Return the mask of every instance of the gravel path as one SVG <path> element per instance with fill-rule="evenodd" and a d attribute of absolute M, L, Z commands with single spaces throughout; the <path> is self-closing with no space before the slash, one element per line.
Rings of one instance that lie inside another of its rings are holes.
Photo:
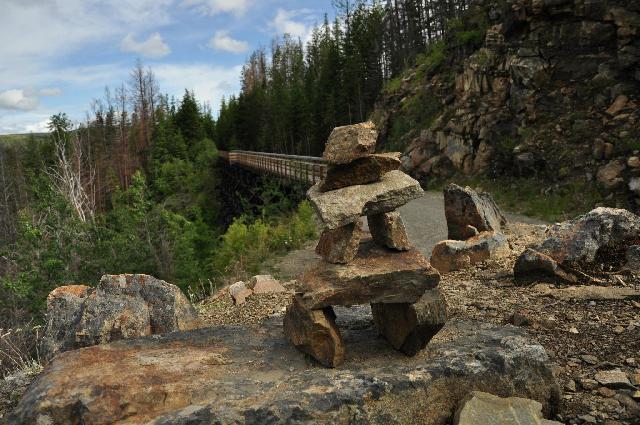
<path fill-rule="evenodd" d="M 447 239 L 447 229 L 446 220 L 444 212 L 444 205 L 443 194 L 440 192 L 426 192 L 424 197 L 415 200 L 400 208 L 400 211 L 409 237 L 411 241 L 423 254 L 429 258 L 433 247 L 440 241 Z M 506 213 L 505 215 L 510 222 L 518 222 L 532 224 L 545 224 L 544 222 L 520 215 Z"/>

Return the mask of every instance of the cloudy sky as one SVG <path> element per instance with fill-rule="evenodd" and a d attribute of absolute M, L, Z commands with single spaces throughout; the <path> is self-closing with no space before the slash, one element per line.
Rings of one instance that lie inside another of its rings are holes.
<path fill-rule="evenodd" d="M 311 27 L 322 20 L 325 13 L 334 14 L 330 0 L 0 0 L 0 134 L 46 131 L 47 118 L 58 112 L 65 112 L 76 120 L 82 120 L 94 99 L 102 97 L 105 86 L 115 87 L 127 80 L 128 74 L 138 58 L 154 70 L 163 92 L 178 96 L 187 88 L 194 90 L 199 100 L 208 102 L 216 111 L 222 96 L 239 91 L 239 69 L 252 50 L 261 46 L 269 46 L 272 38 L 286 32 L 305 40 Z"/>

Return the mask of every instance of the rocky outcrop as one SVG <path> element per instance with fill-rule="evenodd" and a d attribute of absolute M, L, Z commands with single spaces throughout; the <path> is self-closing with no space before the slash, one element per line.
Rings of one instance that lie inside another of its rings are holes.
<path fill-rule="evenodd" d="M 454 184 L 449 184 L 444 190 L 444 206 L 447 223 L 449 240 L 465 240 L 477 235 L 480 232 L 491 231 L 500 232 L 507 223 L 506 219 L 494 201 L 490 194 L 483 192 L 477 192 L 468 187 L 464 188 Z"/>
<path fill-rule="evenodd" d="M 561 193 L 572 187 L 588 187 L 596 197 L 594 179 L 613 205 L 640 210 L 640 189 L 635 190 L 640 169 L 629 167 L 629 161 L 640 154 L 640 53 L 640 9 L 635 1 L 613 0 L 567 1 L 509 0 L 505 2 L 483 1 L 469 9 L 462 34 L 451 33 L 446 40 L 445 63 L 430 68 L 424 63 L 405 74 L 399 88 L 385 92 L 374 114 L 381 134 L 379 144 L 391 149 L 403 148 L 403 169 L 422 182 L 457 174 L 484 175 L 495 178 L 536 177 L 546 193 Z M 483 42 L 460 47 L 461 38 L 475 31 L 481 36 L 483 24 L 488 27 Z M 421 122 L 425 125 L 407 126 L 407 122 Z M 476 22 L 483 22 L 479 29 L 473 29 Z"/>
<path fill-rule="evenodd" d="M 50 359 L 61 352 L 118 340 L 192 329 L 197 325 L 197 313 L 185 295 L 175 286 L 147 275 L 104 275 L 95 289 L 80 285 L 61 287 L 51 292 L 47 299 L 47 324 L 42 344 L 42 354 L 45 359 Z"/>
<path fill-rule="evenodd" d="M 558 408 L 560 397 L 549 360 L 543 348 L 530 340 L 517 328 L 470 322 L 449 323 L 441 332 L 444 338 L 432 341 L 423 352 L 412 358 L 396 351 L 376 335 L 368 307 L 335 310 L 348 351 L 342 368 L 329 369 L 316 365 L 283 338 L 280 320 L 272 319 L 257 327 L 226 326 L 118 342 L 65 353 L 55 359 L 29 389 L 9 418 L 11 424 L 60 423 L 185 424 L 235 423 L 252 424 L 280 424 L 300 422 L 320 424 L 349 424 L 356 418 L 363 423 L 378 424 L 429 423 L 435 425 L 449 424 L 459 404 L 472 390 L 483 391 L 506 397 L 514 396 L 532 399 L 542 403 L 544 415 L 553 415 Z"/>
<path fill-rule="evenodd" d="M 363 185 L 352 186 L 323 193 L 320 189 L 320 183 L 314 186 L 308 191 L 307 195 L 313 206 L 327 228 L 334 229 L 357 221 L 361 216 L 378 214 L 390 212 L 412 200 L 421 197 L 424 193 L 418 182 L 401 171 L 391 171 L 383 176 L 379 182 Z"/>
<path fill-rule="evenodd" d="M 517 281 L 525 283 L 540 278 L 552 279 L 572 283 L 590 281 L 595 274 L 602 271 L 619 270 L 627 263 L 626 256 L 628 250 L 640 241 L 640 217 L 626 210 L 606 208 L 598 208 L 574 220 L 567 221 L 550 227 L 547 238 L 539 245 L 526 250 L 518 259 L 514 268 L 514 274 Z"/>

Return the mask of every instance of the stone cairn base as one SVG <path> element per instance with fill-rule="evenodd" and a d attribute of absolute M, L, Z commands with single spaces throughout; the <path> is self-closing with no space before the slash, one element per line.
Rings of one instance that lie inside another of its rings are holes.
<path fill-rule="evenodd" d="M 284 316 L 284 331 L 289 340 L 299 349 L 308 354 L 327 367 L 338 367 L 345 359 L 345 347 L 339 330 L 336 325 L 333 306 L 347 306 L 370 303 L 376 327 L 394 348 L 410 356 L 417 354 L 444 325 L 446 318 L 446 303 L 437 288 L 440 278 L 438 271 L 431 267 L 427 259 L 409 243 L 403 222 L 397 209 L 408 202 L 422 196 L 423 192 L 418 182 L 399 170 L 400 164 L 399 153 L 374 154 L 378 134 L 372 122 L 335 128 L 328 140 L 323 157 L 329 164 L 325 180 L 311 188 L 307 195 L 325 226 L 315 251 L 323 258 L 308 270 L 301 280 L 299 290 Z M 366 215 L 371 236 L 363 239 L 361 217 Z"/>

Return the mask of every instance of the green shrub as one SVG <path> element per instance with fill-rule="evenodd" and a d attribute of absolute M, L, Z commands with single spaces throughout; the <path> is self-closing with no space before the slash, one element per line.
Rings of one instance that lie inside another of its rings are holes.
<path fill-rule="evenodd" d="M 418 54 L 416 58 L 417 76 L 420 81 L 422 79 L 430 73 L 437 70 L 445 61 L 447 52 L 445 42 L 440 40 L 431 44 L 425 53 Z"/>
<path fill-rule="evenodd" d="M 401 87 L 403 78 L 401 77 L 397 77 L 395 78 L 390 80 L 385 83 L 383 90 L 384 94 L 392 94 L 398 91 Z"/>
<path fill-rule="evenodd" d="M 258 273 L 263 262 L 276 255 L 285 253 L 290 250 L 299 248 L 308 240 L 316 236 L 316 226 L 314 213 L 308 202 L 304 201 L 299 206 L 296 212 L 289 216 L 282 216 L 272 219 L 258 219 L 248 224 L 246 216 L 236 219 L 221 238 L 219 247 L 215 250 L 212 261 L 215 278 L 221 278 L 231 275 L 253 274 Z"/>
<path fill-rule="evenodd" d="M 616 145 L 616 149 L 619 154 L 625 155 L 630 153 L 634 151 L 640 150 L 640 137 L 633 137 L 629 136 L 620 140 Z"/>

